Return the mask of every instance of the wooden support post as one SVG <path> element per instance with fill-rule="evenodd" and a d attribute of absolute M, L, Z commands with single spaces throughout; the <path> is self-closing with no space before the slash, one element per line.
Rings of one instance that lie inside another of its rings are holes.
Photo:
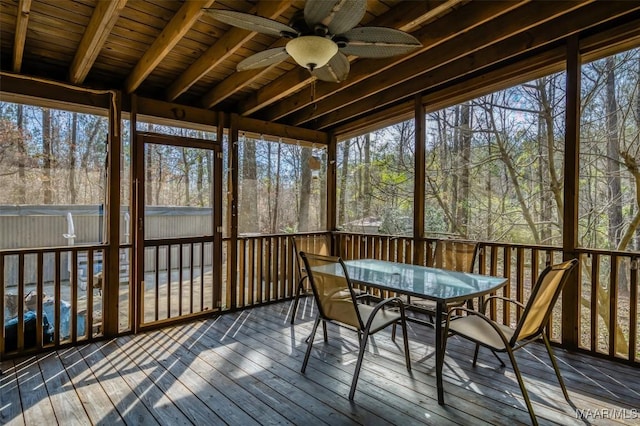
<path fill-rule="evenodd" d="M 326 203 L 327 208 L 326 221 L 326 229 L 332 232 L 337 229 L 337 172 L 337 163 L 336 159 L 337 155 L 337 137 L 332 133 L 329 137 L 329 143 L 327 149 L 327 176 L 326 181 L 327 189 L 326 194 L 327 198 Z M 335 247 L 332 247 L 331 253 L 336 253 Z"/>
<path fill-rule="evenodd" d="M 414 214 L 413 237 L 415 246 L 413 258 L 413 264 L 424 265 L 425 255 L 423 240 L 425 232 L 425 182 L 426 164 L 425 160 L 426 140 L 425 115 L 425 109 L 422 100 L 422 96 L 419 94 L 414 97 L 415 106 L 414 104 L 415 140 L 415 166 L 414 189 Z"/>
<path fill-rule="evenodd" d="M 237 251 L 238 237 L 238 195 L 239 139 L 238 122 L 239 116 L 233 113 L 230 118 L 228 142 L 229 164 L 230 175 L 228 180 L 229 190 L 228 209 L 229 245 L 227 253 L 228 276 L 227 279 L 227 293 L 228 307 L 231 309 L 237 309 L 237 261 L 238 255 Z"/>
<path fill-rule="evenodd" d="M 579 40 L 577 36 L 572 36 L 567 40 L 566 119 L 564 171 L 564 201 L 563 224 L 563 260 L 578 258 L 576 251 L 578 237 L 579 153 L 581 58 L 579 48 Z M 562 295 L 562 343 L 565 348 L 572 350 L 577 349 L 579 341 L 579 307 L 580 303 L 579 272 L 580 268 L 575 268 L 565 286 Z"/>
<path fill-rule="evenodd" d="M 103 259 L 103 276 L 105 288 L 104 293 L 103 308 L 104 332 L 106 336 L 114 336 L 118 334 L 119 328 L 119 315 L 118 311 L 119 295 L 119 242 L 120 228 L 119 224 L 120 202 L 120 190 L 121 128 L 121 107 L 122 103 L 121 92 L 117 91 L 110 94 L 112 102 L 109 102 L 109 134 L 108 145 L 107 188 L 106 201 L 107 207 L 105 211 L 107 221 L 106 228 L 106 242 L 105 255 Z"/>
<path fill-rule="evenodd" d="M 216 144 L 220 146 L 220 150 L 214 152 L 214 185 L 212 189 L 213 225 L 214 240 L 213 251 L 213 265 L 221 265 L 217 269 L 217 273 L 214 273 L 212 278 L 213 294 L 213 307 L 218 311 L 221 307 L 221 298 L 222 274 L 224 271 L 222 269 L 222 231 L 222 217 L 223 172 L 222 146 L 224 138 L 225 116 L 224 112 L 219 112 L 216 130 Z M 217 268 L 213 267 L 215 272 Z"/>

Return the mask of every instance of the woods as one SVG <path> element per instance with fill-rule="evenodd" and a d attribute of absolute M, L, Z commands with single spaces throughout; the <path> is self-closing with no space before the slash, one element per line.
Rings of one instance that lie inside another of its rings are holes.
<path fill-rule="evenodd" d="M 428 235 L 453 235 L 469 239 L 560 245 L 562 228 L 565 82 L 564 73 L 557 73 L 486 95 L 455 106 L 427 113 L 424 121 L 427 128 L 425 218 Z M 640 70 L 640 49 L 636 49 L 582 65 L 579 232 L 581 247 L 637 251 L 640 246 L 640 214 L 638 174 L 640 103 L 638 85 Z M 3 136 L 0 151 L 1 204 L 96 204 L 104 201 L 107 117 L 2 102 L 0 109 Z M 240 141 L 240 233 L 270 233 L 323 230 L 326 195 L 326 153 L 318 147 L 263 138 L 242 137 Z M 410 120 L 338 143 L 337 158 L 337 222 L 340 229 L 410 235 L 412 230 L 415 125 Z M 148 205 L 172 205 L 209 206 L 206 182 L 211 178 L 211 160 L 197 150 L 149 146 L 145 154 Z M 214 138 L 204 132 L 145 124 L 139 130 L 202 138 Z M 130 167 L 130 148 L 125 140 L 124 168 Z M 313 171 L 309 163 L 319 164 L 319 169 Z M 128 135 L 126 121 L 122 127 Z"/>

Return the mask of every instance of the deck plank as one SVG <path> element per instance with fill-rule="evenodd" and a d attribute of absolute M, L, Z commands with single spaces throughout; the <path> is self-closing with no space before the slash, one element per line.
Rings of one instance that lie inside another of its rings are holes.
<path fill-rule="evenodd" d="M 85 360 L 88 367 L 107 395 L 113 407 L 110 409 L 118 412 L 127 425 L 148 425 L 159 424 L 145 405 L 141 403 L 135 394 L 124 379 L 110 361 L 109 358 L 103 355 L 100 348 L 109 342 L 100 342 L 80 347 L 79 351 Z"/>
<path fill-rule="evenodd" d="M 55 419 L 59 422 L 63 422 L 68 425 L 83 425 L 90 424 L 90 420 L 72 384 L 69 376 L 64 366 L 60 360 L 60 353 L 56 352 L 38 355 L 37 358 L 47 392 L 55 414 Z M 43 421 L 42 417 L 39 421 Z"/>
<path fill-rule="evenodd" d="M 445 407 L 437 404 L 433 350 L 433 329 L 414 324 L 409 325 L 412 374 L 406 371 L 400 334 L 394 344 L 388 331 L 379 332 L 369 344 L 354 401 L 348 401 L 348 394 L 358 349 L 357 334 L 330 324 L 328 344 L 323 341 L 321 331 L 317 334 L 306 374 L 299 373 L 315 309 L 308 297 L 301 300 L 295 325 L 289 323 L 291 302 L 277 303 L 147 332 L 60 350 L 28 358 L 2 361 L 0 423 L 14 425 L 64 424 L 211 424 L 254 425 L 260 424 L 401 425 L 490 425 L 530 424 L 530 420 L 511 367 L 502 368 L 488 351 L 481 352 L 477 368 L 471 366 L 473 346 L 457 338 L 449 339 L 444 369 Z M 533 344 L 518 353 L 517 357 L 539 421 L 541 425 L 632 425 L 638 422 L 640 370 L 630 366 L 560 350 L 556 353 L 573 405 L 565 402 L 542 345 Z M 581 419 L 575 409 L 588 410 L 599 417 Z M 618 418 L 612 418 L 613 410 L 618 410 Z"/>
<path fill-rule="evenodd" d="M 0 366 L 3 375 L 0 378 L 0 424 L 13 425 L 17 426 L 26 424 L 23 413 L 24 408 L 21 402 L 20 397 L 19 384 L 14 361 L 1 361 Z"/>
<path fill-rule="evenodd" d="M 82 355 L 75 347 L 61 352 L 59 357 L 84 408 L 92 424 L 103 424 L 116 425 L 125 423 L 118 411 L 113 409 L 113 405 L 107 394 L 102 387 Z"/>

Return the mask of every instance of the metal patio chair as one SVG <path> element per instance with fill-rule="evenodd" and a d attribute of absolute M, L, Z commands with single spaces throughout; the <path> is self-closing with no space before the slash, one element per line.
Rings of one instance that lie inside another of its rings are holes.
<path fill-rule="evenodd" d="M 526 389 L 514 355 L 515 351 L 542 337 L 565 398 L 569 402 L 569 397 L 552 350 L 547 334 L 547 328 L 553 308 L 572 270 L 578 263 L 577 258 L 565 262 L 547 267 L 540 275 L 535 285 L 532 289 L 530 297 L 526 305 L 514 300 L 499 296 L 491 296 L 485 300 L 481 312 L 461 307 L 452 308 L 449 313 L 445 327 L 445 338 L 443 352 L 446 348 L 446 343 L 449 335 L 455 335 L 470 340 L 476 344 L 473 360 L 473 366 L 475 367 L 480 346 L 487 347 L 495 353 L 506 352 L 514 369 L 515 374 L 533 424 L 537 426 L 537 421 Z M 484 314 L 487 305 L 493 299 L 502 300 L 516 305 L 521 311 L 521 316 L 515 328 L 495 322 Z M 467 316 L 451 315 L 455 312 L 466 312 Z"/>
<path fill-rule="evenodd" d="M 318 314 L 315 320 L 311 334 L 307 340 L 308 344 L 301 371 L 305 372 L 311 352 L 315 335 L 320 321 L 328 321 L 357 330 L 359 341 L 359 353 L 348 399 L 353 400 L 368 338 L 372 335 L 393 324 L 400 323 L 403 333 L 405 358 L 407 370 L 411 371 L 410 358 L 404 308 L 402 301 L 396 297 L 384 299 L 375 305 L 358 303 L 358 298 L 351 282 L 345 265 L 341 258 L 300 252 L 306 269 L 318 309 Z M 327 341 L 326 326 L 324 339 Z M 384 309 L 392 306 L 398 309 Z"/>

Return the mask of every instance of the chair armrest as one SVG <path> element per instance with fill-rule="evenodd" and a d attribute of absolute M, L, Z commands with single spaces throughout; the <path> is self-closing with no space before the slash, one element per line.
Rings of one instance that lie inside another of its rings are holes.
<path fill-rule="evenodd" d="M 389 305 L 393 304 L 398 306 L 402 320 L 404 321 L 405 315 L 405 311 L 404 304 L 399 297 L 391 297 L 382 300 L 375 305 L 370 315 L 366 325 L 365 324 L 365 329 L 369 329 L 370 326 L 374 318 L 378 311 Z"/>
<path fill-rule="evenodd" d="M 483 303 L 482 307 L 481 312 L 484 313 L 488 304 L 492 299 L 496 299 L 501 300 L 517 305 L 520 309 L 524 310 L 526 308 L 524 304 L 514 299 L 509 298 L 502 296 L 497 295 L 493 295 L 486 298 Z"/>

